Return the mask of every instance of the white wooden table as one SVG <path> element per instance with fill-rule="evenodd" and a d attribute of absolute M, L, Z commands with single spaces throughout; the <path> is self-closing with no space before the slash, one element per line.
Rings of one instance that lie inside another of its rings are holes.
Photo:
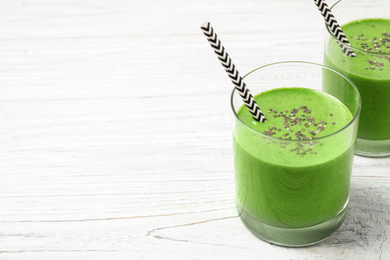
<path fill-rule="evenodd" d="M 234 180 L 229 96 L 232 86 L 199 28 L 204 21 L 211 22 L 242 75 L 256 67 L 281 60 L 303 60 L 321 63 L 324 31 L 322 18 L 311 0 L 246 0 L 242 1 L 224 0 L 199 1 L 117 0 L 52 1 L 36 0 L 2 0 L 0 7 L 0 259 L 290 259 L 390 259 L 390 158 L 374 159 L 355 157 L 353 172 L 349 215 L 341 228 L 327 240 L 315 246 L 297 249 L 273 246 L 256 238 L 243 226 L 235 210 Z"/>

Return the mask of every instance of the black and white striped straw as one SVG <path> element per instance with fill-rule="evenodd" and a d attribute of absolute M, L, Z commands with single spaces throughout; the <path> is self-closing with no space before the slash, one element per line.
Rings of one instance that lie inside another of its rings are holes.
<path fill-rule="evenodd" d="M 314 0 L 314 1 L 322 15 L 330 31 L 333 35 L 339 42 L 339 46 L 341 47 L 343 52 L 348 56 L 355 57 L 356 53 L 354 52 L 349 48 L 346 45 L 351 46 L 347 38 L 343 32 L 340 26 L 337 22 L 334 16 L 328 6 L 324 0 Z"/>
<path fill-rule="evenodd" d="M 209 22 L 205 22 L 201 27 L 204 34 L 207 38 L 210 44 L 221 63 L 225 69 L 225 70 L 235 86 L 235 87 L 252 116 L 255 120 L 261 122 L 265 122 L 266 120 L 265 116 L 261 111 L 258 105 L 253 97 L 250 92 L 236 68 L 225 49 L 221 43 Z"/>

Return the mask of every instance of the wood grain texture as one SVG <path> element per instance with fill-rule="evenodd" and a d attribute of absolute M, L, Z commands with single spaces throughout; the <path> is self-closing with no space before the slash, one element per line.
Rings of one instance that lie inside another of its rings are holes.
<path fill-rule="evenodd" d="M 292 249 L 274 246 L 255 238 L 241 223 L 235 210 L 234 183 L 229 97 L 232 86 L 199 28 L 203 22 L 210 21 L 242 75 L 259 66 L 282 60 L 303 60 L 322 63 L 323 21 L 313 2 L 304 0 L 212 1 L 151 0 L 135 1 L 116 0 L 54 1 L 37 0 L 23 1 L 0 2 L 0 172 L 2 187 L 0 191 L 0 259 L 290 259 L 390 259 L 390 158 L 374 159 L 355 157 L 349 215 L 340 230 L 327 240 L 315 246 L 298 249 Z"/>

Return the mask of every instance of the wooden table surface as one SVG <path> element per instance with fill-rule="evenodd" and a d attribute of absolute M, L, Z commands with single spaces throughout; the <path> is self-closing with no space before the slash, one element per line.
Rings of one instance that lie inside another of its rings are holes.
<path fill-rule="evenodd" d="M 229 98 L 232 85 L 199 28 L 203 22 L 210 21 L 242 75 L 259 66 L 283 60 L 302 60 L 321 63 L 324 33 L 323 20 L 313 2 L 309 0 L 247 0 L 241 1 L 225 0 L 193 1 L 171 0 L 103 0 L 31 1 L 5 0 L 0 2 L 0 146 L 0 259 L 286 259 L 390 259 L 390 158 L 372 159 L 355 156 L 349 214 L 339 231 L 318 245 L 296 249 L 274 246 L 257 239 L 244 227 L 236 213 L 235 204 L 230 104 Z"/>

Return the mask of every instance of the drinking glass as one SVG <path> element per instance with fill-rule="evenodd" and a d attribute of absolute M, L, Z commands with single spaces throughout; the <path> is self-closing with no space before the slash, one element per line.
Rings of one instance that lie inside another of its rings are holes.
<path fill-rule="evenodd" d="M 351 120 L 337 131 L 315 139 L 305 139 L 299 140 L 279 139 L 253 129 L 252 125 L 257 123 L 243 120 L 239 115 L 241 109 L 246 109 L 240 96 L 234 89 L 231 96 L 231 105 L 233 116 L 233 142 L 237 208 L 240 217 L 243 223 L 258 237 L 274 244 L 292 247 L 304 246 L 316 243 L 326 238 L 339 228 L 345 217 L 349 199 L 351 175 L 360 106 L 360 96 L 354 84 L 347 78 L 341 74 L 331 69 L 321 65 L 305 62 L 280 62 L 260 67 L 245 75 L 244 80 L 254 96 L 260 93 L 278 88 L 303 88 L 323 93 L 339 100 L 351 116 Z M 325 76 L 335 78 L 340 85 L 340 89 L 329 88 L 328 82 L 324 80 Z M 320 109 L 334 109 L 333 101 L 329 99 L 320 104 Z M 274 115 L 274 111 L 262 111 L 268 119 Z M 262 110 L 262 104 L 260 100 L 259 105 Z M 311 96 L 304 96 L 305 100 Z M 280 100 L 281 103 L 289 100 Z"/>
<path fill-rule="evenodd" d="M 359 122 L 355 153 L 359 155 L 371 157 L 381 157 L 390 155 L 390 34 L 390 2 L 386 0 L 340 0 L 330 8 L 332 12 L 343 29 L 346 36 L 352 46 L 350 49 L 356 54 L 356 57 L 348 57 L 340 48 L 340 43 L 330 32 L 326 25 L 325 40 L 324 65 L 330 67 L 346 76 L 353 81 L 361 95 L 362 108 Z M 346 25 L 350 28 L 354 25 L 358 30 L 353 31 L 344 27 Z M 337 81 L 333 80 L 335 89 L 339 87 Z"/>

